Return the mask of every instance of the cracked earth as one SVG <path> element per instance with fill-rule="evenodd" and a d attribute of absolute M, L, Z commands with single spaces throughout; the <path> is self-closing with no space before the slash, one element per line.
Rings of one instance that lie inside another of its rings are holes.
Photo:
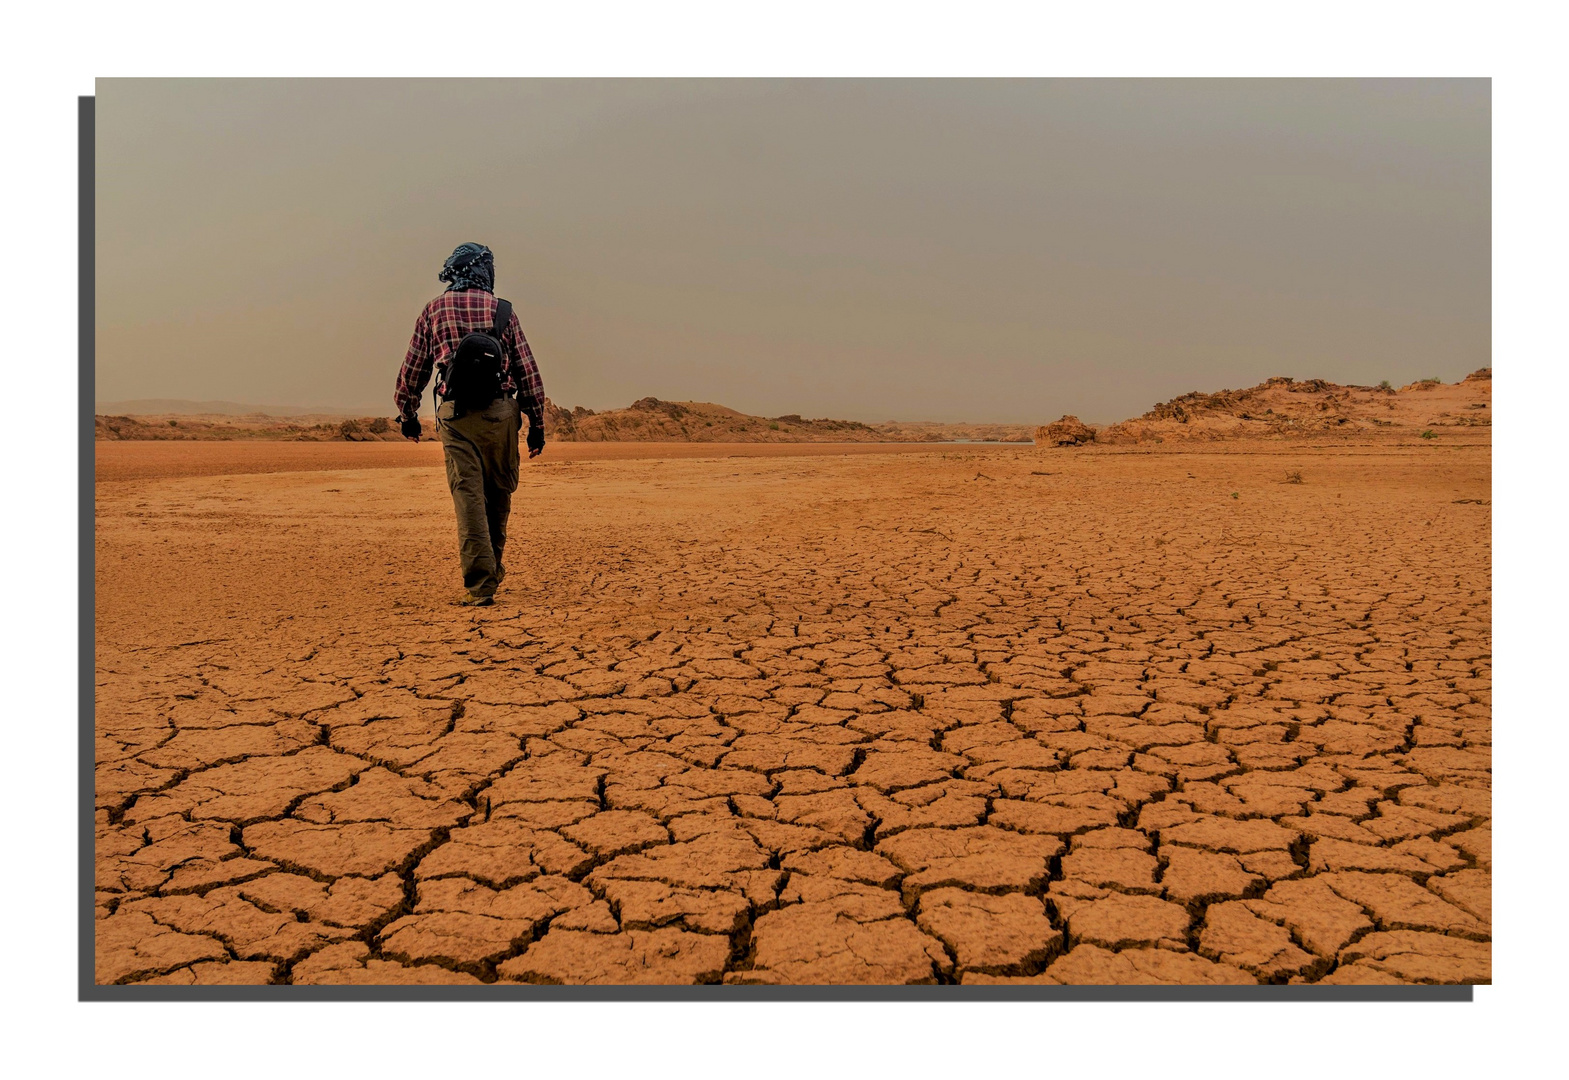
<path fill-rule="evenodd" d="M 215 476 L 202 444 L 100 444 L 97 500 L 96 979 L 105 984 L 839 983 L 1472 983 L 1490 980 L 1490 457 L 1487 445 L 1293 447 L 1276 443 L 1181 451 L 944 447 L 894 453 L 706 447 L 701 458 L 656 447 L 553 448 L 524 470 L 498 606 L 460 609 L 451 508 L 434 446 L 385 463 L 327 443 L 301 452 L 285 472 L 247 472 L 238 443 Z"/>

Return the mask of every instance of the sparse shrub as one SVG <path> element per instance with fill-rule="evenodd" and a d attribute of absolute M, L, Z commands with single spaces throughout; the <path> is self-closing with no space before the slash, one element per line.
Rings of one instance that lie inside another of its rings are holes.
<path fill-rule="evenodd" d="M 1303 479 L 1300 471 L 1288 471 L 1286 475 L 1286 483 L 1291 484 L 1303 484 Z"/>
<path fill-rule="evenodd" d="M 780 430 L 780 425 L 776 422 L 771 422 L 769 425 L 770 430 L 776 431 Z"/>
<path fill-rule="evenodd" d="M 1239 499 L 1239 492 L 1233 492 L 1229 494 L 1232 499 Z"/>
<path fill-rule="evenodd" d="M 390 423 L 388 419 L 384 417 L 377 417 L 372 419 L 368 427 L 370 433 L 379 435 L 387 433 L 390 429 Z"/>
<path fill-rule="evenodd" d="M 169 419 L 167 422 L 169 427 L 178 427 L 178 421 L 174 419 Z"/>
<path fill-rule="evenodd" d="M 1431 429 L 1427 429 L 1420 432 L 1420 437 L 1424 439 L 1433 439 L 1437 437 Z"/>
<path fill-rule="evenodd" d="M 1393 389 L 1389 380 L 1385 379 L 1378 384 L 1378 389 L 1386 391 L 1390 391 Z"/>
<path fill-rule="evenodd" d="M 1421 383 L 1426 384 L 1441 384 L 1441 379 L 1434 377 L 1429 377 L 1420 380 Z"/>

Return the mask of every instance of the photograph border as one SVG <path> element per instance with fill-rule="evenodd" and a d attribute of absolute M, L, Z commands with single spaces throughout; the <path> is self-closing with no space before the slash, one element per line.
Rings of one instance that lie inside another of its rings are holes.
<path fill-rule="evenodd" d="M 1091 1002 L 1473 1002 L 1475 985 L 1275 985 L 1231 986 L 1121 985 L 1096 986 L 826 985 L 782 986 L 709 985 L 691 986 L 586 986 L 507 983 L 478 986 L 229 986 L 101 985 L 95 982 L 95 693 L 96 671 L 95 640 L 95 241 L 95 95 L 78 97 L 78 329 L 79 333 L 78 610 L 78 1001 L 531 1001 L 580 1002 L 644 1001 L 729 1002 L 793 1001 L 986 1002 L 1076 1001 Z"/>

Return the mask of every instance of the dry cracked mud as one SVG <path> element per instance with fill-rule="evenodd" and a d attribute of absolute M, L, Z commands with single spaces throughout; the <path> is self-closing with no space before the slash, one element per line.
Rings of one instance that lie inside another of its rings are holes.
<path fill-rule="evenodd" d="M 96 970 L 100 983 L 472 984 L 477 983 L 1455 983 L 1490 979 L 1490 452 L 1486 442 L 1413 447 L 1240 444 L 1186 451 L 943 446 L 914 453 L 597 447 L 580 457 L 559 446 L 526 469 L 514 508 L 507 583 L 493 609 L 457 608 L 453 524 L 436 447 L 405 447 L 394 461 L 327 444 L 249 471 L 242 445 L 160 447 L 150 470 L 138 445 L 101 443 L 97 499 Z"/>

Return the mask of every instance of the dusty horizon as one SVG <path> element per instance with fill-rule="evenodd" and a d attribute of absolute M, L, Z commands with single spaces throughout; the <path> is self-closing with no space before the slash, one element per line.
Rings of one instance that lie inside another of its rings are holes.
<path fill-rule="evenodd" d="M 1490 84 L 1485 80 L 101 80 L 98 85 L 98 399 L 164 398 L 377 413 L 390 409 L 391 385 L 416 313 L 440 288 L 434 274 L 455 243 L 475 239 L 496 249 L 499 293 L 515 301 L 554 402 L 604 411 L 646 397 L 719 403 L 746 413 L 886 421 L 1042 423 L 1068 412 L 1098 424 L 1125 419 L 1182 393 L 1252 386 L 1275 374 L 1367 385 L 1459 378 L 1490 363 Z M 458 115 L 476 118 L 473 149 L 457 152 L 423 137 Z"/>

